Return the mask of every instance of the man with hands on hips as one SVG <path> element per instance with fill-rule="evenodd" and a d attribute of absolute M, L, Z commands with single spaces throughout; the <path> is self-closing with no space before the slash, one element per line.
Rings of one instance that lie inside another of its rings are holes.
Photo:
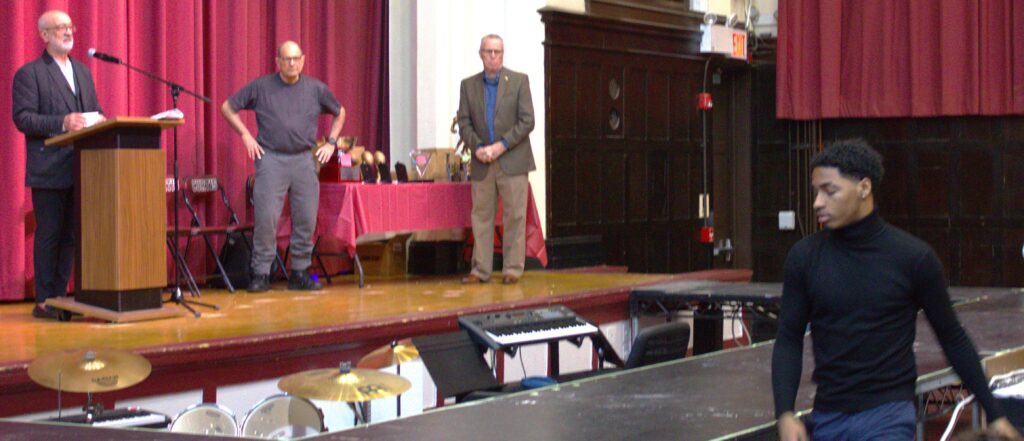
<path fill-rule="evenodd" d="M 327 143 L 314 150 L 315 159 L 325 164 L 332 156 L 345 119 L 345 110 L 323 82 L 303 74 L 304 54 L 297 43 L 288 40 L 279 47 L 277 55 L 278 72 L 254 79 L 222 104 L 221 111 L 226 120 L 241 137 L 249 158 L 255 161 L 256 171 L 253 193 L 255 218 L 253 238 L 254 247 L 251 265 L 253 273 L 248 292 L 264 292 L 270 289 L 270 268 L 276 254 L 277 239 L 276 232 L 285 197 L 289 196 L 292 224 L 290 251 L 292 272 L 288 281 L 288 288 L 294 290 L 320 290 L 322 285 L 310 277 L 309 272 L 319 199 L 319 183 L 313 158 L 309 154 L 316 141 L 317 119 L 321 113 L 335 115 Z M 254 138 L 236 112 L 249 108 L 256 113 L 258 133 Z"/>

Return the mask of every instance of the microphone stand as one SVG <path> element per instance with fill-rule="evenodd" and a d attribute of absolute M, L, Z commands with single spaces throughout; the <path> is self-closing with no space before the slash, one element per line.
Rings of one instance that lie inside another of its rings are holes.
<path fill-rule="evenodd" d="M 179 256 L 178 246 L 179 234 L 179 175 L 178 152 L 178 129 L 176 125 L 173 129 L 173 158 L 174 196 L 173 207 L 174 229 L 173 240 L 171 244 L 173 256 L 176 260 L 173 270 L 174 282 L 170 290 L 170 298 L 163 303 L 175 303 L 182 306 L 193 314 L 197 319 L 202 315 L 190 305 L 206 307 L 215 310 L 219 310 L 219 305 L 184 299 L 181 288 L 178 260 Z M 112 63 L 122 65 L 155 81 L 167 85 L 170 89 L 174 109 L 178 109 L 178 99 L 181 91 L 205 103 L 213 103 L 210 98 L 200 95 L 178 84 L 160 77 L 154 74 L 131 65 L 117 58 L 105 58 L 90 54 L 95 58 Z M 190 285 L 190 291 L 193 297 L 200 297 L 198 288 Z"/>

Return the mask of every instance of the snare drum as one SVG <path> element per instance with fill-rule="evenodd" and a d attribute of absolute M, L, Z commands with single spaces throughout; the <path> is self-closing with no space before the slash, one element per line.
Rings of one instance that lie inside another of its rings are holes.
<path fill-rule="evenodd" d="M 322 412 L 310 401 L 304 398 L 285 394 L 280 394 L 269 397 L 258 403 L 248 412 L 242 425 L 242 436 L 269 439 L 286 439 L 314 435 L 324 431 L 324 420 Z"/>
<path fill-rule="evenodd" d="M 190 406 L 176 416 L 170 426 L 169 431 L 183 433 L 234 436 L 238 436 L 238 428 L 234 414 L 227 408 L 214 403 L 201 403 Z"/>

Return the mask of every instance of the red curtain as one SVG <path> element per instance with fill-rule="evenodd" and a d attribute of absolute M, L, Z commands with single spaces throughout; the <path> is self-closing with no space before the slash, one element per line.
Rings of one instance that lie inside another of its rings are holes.
<path fill-rule="evenodd" d="M 1024 4 L 1018 0 L 988 0 L 974 1 L 952 0 L 785 0 L 779 2 L 779 27 L 777 61 L 777 118 L 801 120 L 852 117 L 914 117 L 1024 114 Z"/>
<path fill-rule="evenodd" d="M 100 102 L 106 115 L 150 115 L 172 107 L 167 87 L 118 66 L 89 59 L 86 52 L 91 46 L 210 97 L 214 103 L 208 105 L 183 94 L 178 101 L 188 123 L 178 129 L 180 176 L 211 174 L 220 177 L 230 196 L 230 203 L 246 221 L 245 179 L 255 171 L 238 137 L 220 115 L 219 105 L 249 80 L 275 71 L 275 48 L 286 39 L 298 42 L 306 55 L 305 73 L 325 81 L 348 112 L 343 135 L 358 136 L 360 144 L 387 152 L 387 100 L 381 98 L 387 87 L 386 2 L 367 0 L 263 0 L 143 0 L 45 1 L 0 0 L 7 12 L 0 14 L 0 59 L 6 59 L 0 91 L 0 131 L 6 164 L 0 172 L 0 300 L 19 300 L 33 295 L 32 244 L 34 221 L 29 190 L 24 187 L 25 157 L 24 137 L 12 124 L 10 83 L 18 67 L 40 56 L 44 48 L 35 26 L 39 15 L 48 9 L 66 10 L 78 28 L 71 56 L 89 65 L 95 79 Z M 212 201 L 205 216 L 222 223 L 228 217 L 217 201 Z M 167 174 L 172 175 L 172 137 L 167 131 L 162 142 L 168 155 Z M 251 112 L 243 112 L 243 121 L 255 130 L 255 119 Z M 327 132 L 331 117 L 323 116 L 320 121 L 321 135 Z M 181 206 L 178 217 L 187 225 L 187 212 Z"/>

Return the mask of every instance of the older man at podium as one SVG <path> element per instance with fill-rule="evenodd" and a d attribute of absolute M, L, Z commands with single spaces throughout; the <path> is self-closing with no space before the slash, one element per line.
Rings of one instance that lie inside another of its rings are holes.
<path fill-rule="evenodd" d="M 101 111 L 90 71 L 85 65 L 70 57 L 69 53 L 73 47 L 76 28 L 67 13 L 54 10 L 42 14 L 38 20 L 38 32 L 46 47 L 39 58 L 23 66 L 16 72 L 13 83 L 13 120 L 18 130 L 25 134 L 27 151 L 25 185 L 30 187 L 37 228 L 34 235 L 35 307 L 32 313 L 36 318 L 57 318 L 57 312 L 44 305 L 47 298 L 65 297 L 75 255 L 75 237 L 77 228 L 75 216 L 74 161 L 74 150 L 70 148 L 44 148 L 45 139 L 69 131 L 81 129 L 86 125 L 86 113 Z"/>
<path fill-rule="evenodd" d="M 286 195 L 290 198 L 292 229 L 290 248 L 292 271 L 287 288 L 297 290 L 318 290 L 322 286 L 310 277 L 308 270 L 310 265 L 319 199 L 319 184 L 314 161 L 327 162 L 333 154 L 345 119 L 345 110 L 323 82 L 301 74 L 304 66 L 304 55 L 297 43 L 288 40 L 278 48 L 277 59 L 279 72 L 254 79 L 222 104 L 222 115 L 241 137 L 249 158 L 255 160 L 256 170 L 254 192 L 254 249 L 251 263 L 253 275 L 247 291 L 262 292 L 269 290 L 269 277 L 271 265 L 275 257 L 277 225 Z M 316 144 L 317 117 L 323 113 L 335 115 L 327 143 L 315 151 L 315 158 L 309 154 Z M 245 108 L 256 112 L 258 134 L 254 138 L 237 114 Z"/>

